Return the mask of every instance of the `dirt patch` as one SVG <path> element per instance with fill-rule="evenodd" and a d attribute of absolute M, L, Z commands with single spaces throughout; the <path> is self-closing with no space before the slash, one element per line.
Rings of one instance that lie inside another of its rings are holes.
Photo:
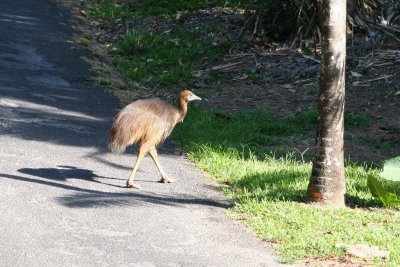
<path fill-rule="evenodd" d="M 334 267 L 358 267 L 373 266 L 370 264 L 368 264 L 366 260 L 358 259 L 347 256 L 342 258 L 334 257 L 323 259 L 315 259 L 311 258 L 306 260 L 303 264 L 303 266 L 315 267 L 319 266 Z"/>

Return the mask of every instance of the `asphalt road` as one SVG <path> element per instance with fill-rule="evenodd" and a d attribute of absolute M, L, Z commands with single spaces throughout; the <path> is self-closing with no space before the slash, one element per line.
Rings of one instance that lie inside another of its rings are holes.
<path fill-rule="evenodd" d="M 245 227 L 226 216 L 224 210 L 229 204 L 210 182 L 205 181 L 200 172 L 182 156 L 177 155 L 172 148 L 162 149 L 160 159 L 168 174 L 178 181 L 173 184 L 160 184 L 158 171 L 149 157 L 145 159 L 136 177 L 141 190 L 123 188 L 135 159 L 134 150 L 120 156 L 107 152 L 107 136 L 111 121 L 119 107 L 118 101 L 104 90 L 87 82 L 91 75 L 88 65 L 80 58 L 89 53 L 73 47 L 70 14 L 50 0 L 0 0 L 0 241 L 0 266 L 278 266 L 269 247 L 252 236 Z"/>

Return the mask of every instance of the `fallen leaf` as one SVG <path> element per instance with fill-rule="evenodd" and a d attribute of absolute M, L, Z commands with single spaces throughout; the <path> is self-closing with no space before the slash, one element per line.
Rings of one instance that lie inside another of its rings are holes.
<path fill-rule="evenodd" d="M 353 82 L 353 85 L 357 85 L 366 84 L 370 82 L 381 80 L 383 79 L 386 80 L 394 75 L 385 75 L 377 78 L 361 81 L 357 81 Z"/>
<path fill-rule="evenodd" d="M 309 59 L 315 62 L 320 63 L 320 61 L 315 58 L 311 56 L 305 55 L 303 54 L 302 56 L 307 59 Z"/>
<path fill-rule="evenodd" d="M 232 62 L 234 63 L 229 63 L 216 66 L 212 67 L 208 69 L 206 69 L 206 71 L 211 70 L 219 70 L 226 69 L 234 67 L 243 63 L 244 62 Z"/>
<path fill-rule="evenodd" d="M 364 76 L 356 72 L 352 71 L 350 71 L 351 75 L 354 77 L 361 77 Z"/>
<path fill-rule="evenodd" d="M 249 77 L 248 76 L 248 75 L 244 73 L 242 74 L 241 74 L 233 78 L 235 80 L 243 80 Z"/>
<path fill-rule="evenodd" d="M 281 86 L 285 88 L 287 89 L 289 89 L 293 88 L 293 85 L 289 84 L 285 84 Z"/>
<path fill-rule="evenodd" d="M 175 16 L 176 21 L 177 20 L 180 20 L 182 16 L 182 12 L 180 11 L 178 11 Z"/>
<path fill-rule="evenodd" d="M 178 38 L 173 39 L 169 40 L 175 45 L 178 46 L 180 41 L 180 39 Z"/>
<path fill-rule="evenodd" d="M 202 76 L 202 72 L 200 71 L 193 71 L 192 74 L 193 76 L 198 78 Z"/>

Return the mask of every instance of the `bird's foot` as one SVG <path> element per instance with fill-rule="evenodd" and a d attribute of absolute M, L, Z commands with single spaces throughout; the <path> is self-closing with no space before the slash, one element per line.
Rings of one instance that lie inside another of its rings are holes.
<path fill-rule="evenodd" d="M 141 185 L 140 187 L 139 185 L 129 181 L 127 181 L 127 183 L 126 187 L 128 188 L 141 189 Z"/>
<path fill-rule="evenodd" d="M 175 179 L 167 177 L 162 177 L 162 180 L 161 178 L 160 183 L 172 183 L 176 181 Z"/>

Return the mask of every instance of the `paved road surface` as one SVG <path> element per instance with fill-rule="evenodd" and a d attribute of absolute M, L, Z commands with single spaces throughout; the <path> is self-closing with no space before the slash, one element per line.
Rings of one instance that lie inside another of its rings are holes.
<path fill-rule="evenodd" d="M 91 75 L 81 57 L 85 52 L 73 48 L 71 23 L 69 13 L 49 0 L 0 0 L 0 230 L 0 266 L 277 266 L 268 248 L 249 234 L 244 227 L 224 215 L 224 209 L 228 204 L 214 188 L 189 162 L 169 148 L 162 151 L 161 160 L 169 174 L 179 181 L 175 184 L 160 184 L 158 170 L 147 157 L 137 174 L 138 183 L 143 186 L 142 190 L 130 190 L 123 187 L 134 160 L 134 154 L 114 155 L 109 153 L 106 148 L 107 133 L 113 116 L 118 111 L 118 101 L 103 90 L 86 82 Z"/>

